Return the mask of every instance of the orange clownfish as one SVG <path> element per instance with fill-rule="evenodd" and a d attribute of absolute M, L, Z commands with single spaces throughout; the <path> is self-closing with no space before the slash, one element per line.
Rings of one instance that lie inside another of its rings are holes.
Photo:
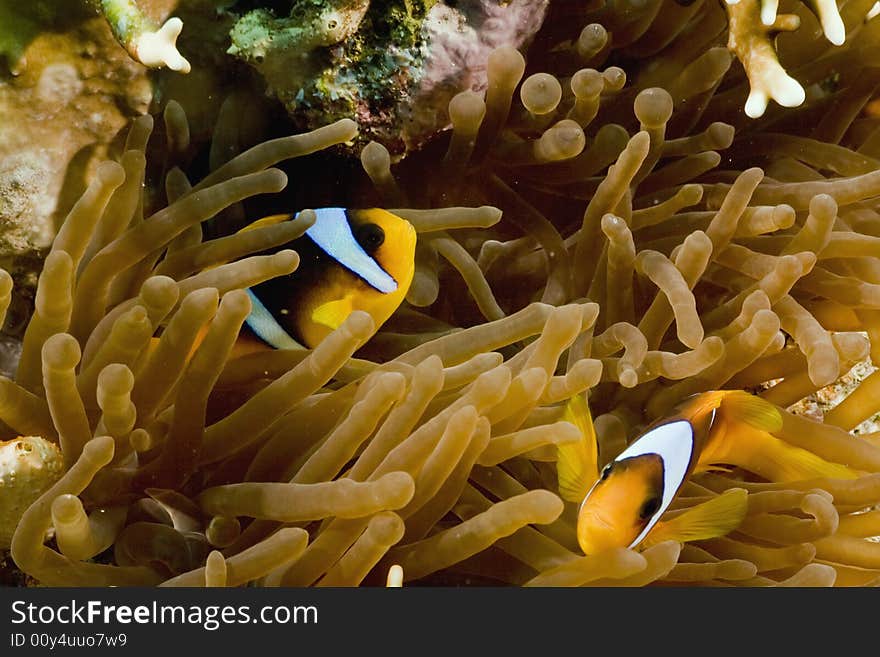
<path fill-rule="evenodd" d="M 367 311 L 373 318 L 377 328 L 385 322 L 403 301 L 413 277 L 416 239 L 416 231 L 408 221 L 382 209 L 351 209 L 329 207 L 315 209 L 316 221 L 292 245 L 300 256 L 300 266 L 291 274 L 271 279 L 248 289 L 252 308 L 239 341 L 251 341 L 250 348 L 313 348 L 344 321 L 353 310 Z M 294 215 L 274 215 L 257 221 L 241 230 L 247 230 L 298 218 Z"/>
<path fill-rule="evenodd" d="M 771 434 L 782 427 L 782 418 L 777 407 L 762 399 L 739 390 L 705 392 L 688 398 L 667 417 L 654 423 L 599 472 L 597 442 L 588 407 L 582 395 L 574 398 L 567 405 L 565 419 L 581 429 L 582 441 L 559 446 L 558 479 L 562 498 L 580 503 L 577 524 L 577 540 L 585 554 L 590 555 L 615 547 L 633 548 L 644 547 L 666 540 L 693 541 L 721 536 L 735 529 L 745 516 L 747 505 L 745 489 L 732 489 L 669 520 L 661 520 L 689 476 L 694 473 L 725 469 L 723 465 L 740 467 L 770 481 L 790 481 L 816 477 L 853 478 L 859 475 L 848 467 L 827 461 L 806 450 L 790 445 Z"/>

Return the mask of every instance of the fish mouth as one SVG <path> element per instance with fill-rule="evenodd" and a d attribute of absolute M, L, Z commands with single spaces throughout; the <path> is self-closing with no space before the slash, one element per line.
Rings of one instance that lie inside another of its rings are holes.
<path fill-rule="evenodd" d="M 613 525 L 604 515 L 597 513 L 590 513 L 585 517 L 592 525 L 599 529 L 609 531 L 613 530 Z"/>
<path fill-rule="evenodd" d="M 586 555 L 596 554 L 615 546 L 614 536 L 617 532 L 615 526 L 603 515 L 597 512 L 588 512 L 583 515 L 579 523 L 580 529 L 578 533 L 579 544 Z"/>

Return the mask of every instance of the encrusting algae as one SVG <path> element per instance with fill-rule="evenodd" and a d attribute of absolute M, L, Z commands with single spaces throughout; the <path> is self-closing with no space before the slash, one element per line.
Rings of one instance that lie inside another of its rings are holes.
<path fill-rule="evenodd" d="M 465 89 L 449 103 L 450 133 L 393 167 L 387 149 L 373 142 L 360 152 L 370 182 L 361 207 L 383 207 L 416 229 L 415 272 L 404 303 L 380 329 L 369 314 L 355 310 L 316 347 L 230 355 L 253 306 L 245 289 L 297 271 L 296 228 L 283 235 L 276 226 L 205 239 L 200 225 L 236 203 L 283 190 L 288 180 L 275 164 L 352 140 L 358 128 L 352 120 L 259 144 L 217 167 L 195 186 L 173 162 L 187 135 L 186 117 L 174 101 L 165 108 L 167 206 L 144 219 L 142 187 L 152 117 L 136 119 L 119 162 L 106 162 L 66 219 L 45 262 L 15 381 L 3 379 L 0 418 L 15 436 L 38 436 L 59 446 L 64 470 L 23 513 L 11 539 L 11 556 L 20 569 L 42 585 L 321 586 L 482 583 L 540 586 L 848 586 L 880 583 L 880 518 L 880 443 L 877 435 L 849 431 L 880 411 L 879 376 L 872 373 L 819 422 L 784 410 L 835 381 L 867 357 L 880 362 L 880 172 L 880 121 L 860 114 L 869 98 L 853 71 L 841 69 L 839 92 L 811 88 L 795 125 L 776 108 L 757 122 L 731 115 L 747 94 L 748 81 L 730 74 L 730 53 L 692 41 L 695 27 L 724 22 L 724 7 L 700 0 L 687 6 L 656 0 L 635 15 L 616 9 L 551 5 L 550 41 L 529 63 L 514 48 L 496 48 L 489 60 L 486 95 Z M 799 478 L 771 482 L 735 466 L 692 475 L 669 505 L 664 520 L 735 491 L 747 501 L 744 517 L 725 536 L 582 554 L 577 537 L 577 504 L 562 501 L 557 476 L 558 447 L 579 442 L 582 432 L 563 415 L 569 399 L 586 394 L 594 420 L 600 467 L 615 458 L 642 430 L 696 392 L 748 389 L 780 408 L 774 438 L 855 473 L 852 478 Z M 860 52 L 849 40 L 825 60 L 803 46 L 793 58 L 798 79 L 818 81 Z M 841 9 L 848 36 L 870 7 L 852 2 Z M 568 12 L 586 26 L 580 36 L 565 34 L 557 15 Z M 640 69 L 604 64 L 661 53 Z M 868 21 L 859 32 L 867 40 L 878 23 Z"/>

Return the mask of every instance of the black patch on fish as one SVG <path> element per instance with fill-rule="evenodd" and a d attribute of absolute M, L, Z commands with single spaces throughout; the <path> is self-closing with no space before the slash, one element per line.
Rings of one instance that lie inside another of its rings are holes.
<path fill-rule="evenodd" d="M 384 230 L 379 225 L 372 223 L 368 223 L 360 226 L 353 230 L 353 234 L 356 240 L 368 255 L 372 256 L 384 242 L 385 238 Z"/>
<path fill-rule="evenodd" d="M 662 502 L 665 485 L 665 462 L 660 454 L 652 453 L 648 453 L 613 461 L 613 470 L 619 470 L 624 471 L 628 469 L 638 467 L 647 461 L 660 467 L 645 469 L 649 476 L 649 488 L 653 493 L 640 509 L 640 517 L 644 520 L 649 519 L 659 508 Z M 652 501 L 657 501 L 652 511 L 646 517 L 645 513 L 646 507 L 650 507 Z"/>
<path fill-rule="evenodd" d="M 261 301 L 272 316 L 291 337 L 304 345 L 304 340 L 297 327 L 293 310 L 301 304 L 306 291 L 322 284 L 329 268 L 341 267 L 372 289 L 376 289 L 370 283 L 326 252 L 306 234 L 281 246 L 265 250 L 256 255 L 271 255 L 285 249 L 294 249 L 300 257 L 300 263 L 296 270 L 290 274 L 273 278 L 250 288 L 254 295 Z M 384 241 L 385 237 L 383 229 L 376 224 L 370 223 L 353 226 L 350 214 L 346 209 L 345 216 L 356 240 L 371 258 Z M 245 324 L 250 333 L 265 343 L 265 342 L 249 325 Z M 385 269 L 377 262 L 380 268 Z"/>
<path fill-rule="evenodd" d="M 660 508 L 662 501 L 662 495 L 660 496 L 653 496 L 644 502 L 640 510 L 639 515 L 642 520 L 647 520 L 653 516 Z"/>
<path fill-rule="evenodd" d="M 297 327 L 292 309 L 301 304 L 305 291 L 321 283 L 326 268 L 338 263 L 317 246 L 306 234 L 295 240 L 279 247 L 263 251 L 258 255 L 270 255 L 287 248 L 295 249 L 300 258 L 300 264 L 294 272 L 270 279 L 250 288 L 254 295 L 261 301 L 272 316 L 291 337 L 304 345 L 304 340 Z M 253 330 L 248 327 L 255 336 Z"/>
<path fill-rule="evenodd" d="M 397 282 L 374 257 L 376 251 L 385 239 L 384 231 L 377 225 L 353 220 L 353 216 L 358 219 L 363 211 L 357 210 L 348 211 L 342 208 L 327 208 L 316 210 L 318 217 L 316 224 L 305 233 L 314 239 L 316 244 L 323 249 L 341 266 L 381 293 L 397 290 Z M 345 236 L 340 244 L 335 244 L 332 233 L 337 231 L 328 228 L 334 224 L 334 219 L 326 217 L 338 218 L 340 211 L 345 219 L 347 231 L 340 227 L 337 234 Z M 361 271 L 361 265 L 368 264 L 367 270 L 373 267 L 394 286 L 390 289 L 380 281 L 377 283 L 369 271 Z M 360 241 L 367 245 L 372 253 L 367 253 Z M 341 252 L 334 252 L 339 247 Z M 358 232 L 361 236 L 359 241 Z"/>

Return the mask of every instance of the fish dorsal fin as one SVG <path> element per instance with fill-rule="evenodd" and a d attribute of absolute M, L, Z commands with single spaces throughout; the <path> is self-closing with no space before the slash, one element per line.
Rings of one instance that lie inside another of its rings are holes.
<path fill-rule="evenodd" d="M 744 489 L 736 488 L 728 490 L 713 499 L 693 507 L 671 520 L 658 522 L 642 543 L 643 548 L 669 540 L 684 542 L 710 539 L 728 534 L 739 526 L 747 513 L 747 493 Z"/>
<path fill-rule="evenodd" d="M 247 325 L 260 339 L 276 349 L 304 349 L 305 347 L 298 342 L 283 328 L 259 299 L 251 290 L 246 289 L 252 305 L 252 309 L 246 320 Z"/>
<path fill-rule="evenodd" d="M 683 415 L 692 416 L 708 412 L 720 406 L 724 398 L 728 393 L 727 391 L 716 390 L 692 394 L 680 403 L 675 409 L 684 411 Z"/>
<path fill-rule="evenodd" d="M 338 328 L 353 310 L 352 295 L 346 295 L 345 297 L 324 303 L 314 309 L 311 315 L 311 319 L 316 323 L 326 326 L 334 330 Z"/>
<path fill-rule="evenodd" d="M 598 478 L 598 448 L 596 436 L 589 408 L 584 396 L 579 394 L 571 398 L 565 408 L 563 419 L 578 428 L 582 438 L 574 443 L 568 443 L 558 446 L 557 470 L 560 495 L 566 500 L 579 503 L 583 500 L 592 485 Z"/>
<path fill-rule="evenodd" d="M 390 293 L 397 290 L 398 284 L 360 245 L 353 234 L 344 208 L 331 208 L 315 209 L 316 219 L 314 224 L 307 229 L 306 233 L 317 246 L 341 265 L 352 272 L 381 293 Z"/>
<path fill-rule="evenodd" d="M 721 408 L 729 421 L 742 422 L 754 428 L 771 433 L 778 432 L 782 427 L 783 420 L 781 414 L 776 406 L 766 400 L 743 391 L 731 391 L 722 399 Z"/>

